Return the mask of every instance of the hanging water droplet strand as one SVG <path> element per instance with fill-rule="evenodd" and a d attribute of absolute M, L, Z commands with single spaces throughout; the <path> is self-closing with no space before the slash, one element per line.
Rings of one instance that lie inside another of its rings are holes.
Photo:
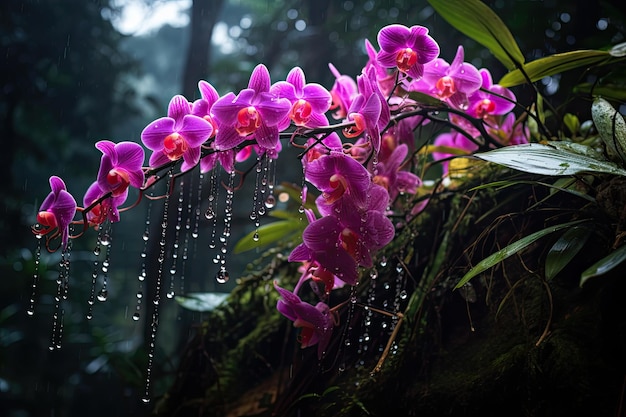
<path fill-rule="evenodd" d="M 145 403 L 150 402 L 151 378 L 156 347 L 156 341 L 159 319 L 159 312 L 164 265 L 167 240 L 168 216 L 170 194 L 166 192 L 163 205 L 163 216 L 161 224 L 161 234 L 159 242 L 159 252 L 157 260 L 158 265 L 155 280 L 155 291 L 153 301 L 154 306 L 152 315 L 151 326 L 148 349 L 148 361 L 146 370 L 146 374 L 144 395 L 141 400 Z M 168 184 L 171 184 L 173 177 L 171 169 L 168 173 Z"/>
<path fill-rule="evenodd" d="M 220 265 L 216 279 L 218 283 L 225 283 L 229 278 L 226 266 L 226 257 L 228 249 L 228 240 L 231 234 L 231 228 L 233 213 L 234 182 L 236 173 L 234 170 L 233 172 L 229 174 L 229 178 L 226 193 L 224 213 L 224 226 L 222 234 L 220 237 L 221 246 L 220 251 L 214 258 L 214 263 L 219 263 Z"/>
<path fill-rule="evenodd" d="M 103 302 L 107 301 L 108 293 L 107 285 L 108 279 L 108 271 L 110 263 L 111 243 L 111 238 L 110 223 L 108 232 L 103 236 L 107 237 L 106 251 L 105 258 L 102 263 L 101 270 L 103 278 L 103 282 L 102 287 L 98 293 L 97 297 L 98 301 Z"/>
<path fill-rule="evenodd" d="M 57 280 L 57 290 L 54 299 L 54 308 L 52 329 L 49 350 L 60 349 L 62 344 L 64 310 L 62 306 L 62 302 L 67 299 L 67 294 L 69 290 L 69 280 L 70 262 L 69 255 L 71 247 L 71 243 L 61 252 L 61 259 L 59 263 L 59 274 Z"/>
<path fill-rule="evenodd" d="M 142 301 L 143 297 L 143 288 L 145 279 L 147 274 L 146 271 L 146 262 L 149 238 L 150 236 L 150 220 L 152 208 L 152 200 L 148 198 L 148 204 L 144 232 L 142 236 L 143 244 L 143 249 L 140 255 L 142 260 L 141 270 L 138 276 L 138 289 L 136 294 L 137 302 L 135 307 L 135 311 L 132 316 L 133 321 L 139 321 Z"/>
<path fill-rule="evenodd" d="M 175 226 L 175 234 L 171 254 L 172 258 L 169 273 L 169 287 L 166 293 L 166 298 L 172 299 L 175 294 L 174 285 L 175 287 L 175 278 L 177 271 L 179 250 L 180 246 L 179 240 L 180 238 L 180 232 L 182 228 L 182 216 L 184 205 L 184 180 L 181 179 L 179 186 L 179 194 L 176 209 L 177 216 Z"/>
<path fill-rule="evenodd" d="M 261 214 L 259 213 L 260 185 L 260 173 L 263 171 L 261 166 L 262 162 L 261 156 L 257 156 L 256 165 L 255 169 L 256 173 L 255 178 L 255 185 L 253 193 L 253 197 L 252 208 L 249 218 L 254 222 L 255 227 L 255 231 L 253 235 L 253 240 L 258 242 L 259 238 L 258 230 L 260 225 L 260 220 Z"/>
<path fill-rule="evenodd" d="M 275 180 L 276 170 L 274 160 L 271 158 L 267 157 L 267 170 L 268 174 L 267 191 L 267 195 L 264 204 L 267 209 L 270 210 L 274 208 L 276 204 L 276 198 L 274 194 Z"/>
<path fill-rule="evenodd" d="M 208 201 L 208 207 L 207 212 L 211 213 L 212 217 L 210 220 L 212 221 L 211 231 L 211 235 L 209 243 L 209 248 L 213 250 L 216 246 L 217 223 L 218 219 L 218 205 L 219 189 L 218 185 L 219 181 L 219 168 L 215 168 L 211 173 L 210 178 Z"/>
<path fill-rule="evenodd" d="M 90 294 L 88 300 L 88 311 L 85 317 L 90 321 L 93 317 L 93 306 L 95 302 L 95 296 L 97 279 L 99 274 L 99 261 L 98 257 L 101 252 L 101 243 L 100 239 L 97 239 L 95 247 L 93 251 L 95 257 L 93 267 L 91 278 L 92 278 L 90 290 Z"/>
<path fill-rule="evenodd" d="M 30 316 L 33 316 L 35 311 L 35 301 L 37 293 L 37 289 L 39 280 L 39 265 L 41 261 L 41 247 L 42 235 L 36 233 L 37 244 L 35 249 L 34 260 L 34 267 L 31 296 L 29 302 L 29 306 L 26 313 Z"/>

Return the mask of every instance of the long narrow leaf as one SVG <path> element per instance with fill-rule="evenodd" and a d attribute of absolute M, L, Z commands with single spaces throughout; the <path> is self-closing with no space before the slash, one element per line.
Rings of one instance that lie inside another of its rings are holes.
<path fill-rule="evenodd" d="M 561 73 L 573 69 L 585 66 L 588 66 L 606 61 L 610 56 L 609 51 L 587 50 L 579 50 L 570 52 L 555 54 L 538 59 L 523 65 L 522 69 L 528 76 L 531 82 L 537 81 L 545 77 Z M 528 81 L 520 69 L 514 69 L 502 77 L 498 83 L 503 86 L 508 87 L 519 85 Z"/>
<path fill-rule="evenodd" d="M 611 162 L 600 160 L 564 149 L 558 149 L 552 146 L 535 143 L 505 147 L 473 155 L 480 159 L 502 165 L 525 172 L 542 175 L 559 176 L 573 175 L 583 173 L 605 173 L 626 176 L 626 170 Z"/>
<path fill-rule="evenodd" d="M 605 274 L 626 260 L 626 245 L 623 245 L 591 266 L 581 274 L 580 287 L 581 287 L 591 278 Z"/>
<path fill-rule="evenodd" d="M 496 58 L 509 70 L 513 70 L 524 63 L 524 57 L 512 34 L 495 12 L 479 0 L 428 0 L 434 10 L 453 26 L 461 32 L 489 49 Z"/>
<path fill-rule="evenodd" d="M 571 261 L 580 251 L 584 246 L 592 232 L 590 228 L 582 226 L 576 226 L 566 231 L 555 243 L 549 251 L 546 258 L 545 267 L 545 279 L 550 280 L 556 276 L 564 267 L 568 265 Z"/>
<path fill-rule="evenodd" d="M 481 261 L 467 272 L 456 285 L 454 289 L 458 289 L 477 275 L 487 270 L 511 256 L 524 249 L 541 238 L 556 231 L 582 223 L 585 220 L 579 220 L 546 228 L 525 237 L 517 241 L 494 253 Z"/>

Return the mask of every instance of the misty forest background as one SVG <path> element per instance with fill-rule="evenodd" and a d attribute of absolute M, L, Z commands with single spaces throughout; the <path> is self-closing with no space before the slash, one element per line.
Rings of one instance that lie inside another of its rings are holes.
<path fill-rule="evenodd" d="M 455 31 L 432 10 L 425 0 L 365 1 L 304 0 L 300 1 L 193 0 L 190 10 L 190 24 L 184 27 L 165 26 L 141 36 L 122 35 L 111 22 L 120 16 L 122 2 L 103 0 L 14 0 L 0 2 L 0 176 L 2 180 L 0 228 L 0 416 L 135 416 L 150 410 L 139 401 L 143 390 L 150 313 L 144 313 L 140 322 L 132 322 L 146 213 L 146 203 L 123 215 L 123 223 L 114 229 L 107 302 L 95 304 L 93 321 L 85 320 L 96 234 L 76 241 L 72 253 L 71 287 L 66 310 L 62 350 L 49 352 L 57 255 L 44 255 L 35 316 L 27 316 L 34 266 L 35 239 L 29 231 L 41 201 L 49 191 L 48 176 L 60 175 L 78 200 L 96 175 L 100 154 L 92 144 L 101 139 L 138 141 L 144 125 L 165 114 L 170 96 L 181 93 L 191 100 L 198 98 L 197 80 L 209 80 L 221 94 L 243 88 L 256 63 L 266 64 L 274 81 L 284 78 L 293 65 L 302 67 L 309 82 L 318 82 L 330 89 L 334 80 L 327 66 L 330 61 L 343 73 L 356 77 L 366 60 L 364 38 L 376 45 L 376 34 L 382 26 L 393 23 L 426 25 L 440 44 L 443 58 L 451 60 L 459 43 L 464 45 L 467 59 L 478 67 L 489 67 L 497 80 L 504 70 L 483 48 Z M 607 46 L 621 41 L 626 6 L 621 2 L 495 0 L 486 2 L 508 25 L 529 60 L 551 53 Z M 162 310 L 153 385 L 156 396 L 170 386 L 181 351 L 202 320 L 202 314 L 188 311 L 169 300 Z M 185 291 L 228 292 L 237 280 L 221 285 L 214 282 L 215 265 L 208 263 L 206 243 L 199 239 L 194 245 L 185 275 Z M 277 178 L 301 183 L 299 161 L 280 159 Z M 230 256 L 229 271 L 236 278 L 257 253 Z M 544 80 L 545 93 L 559 103 L 559 84 L 567 82 L 563 75 Z M 248 211 L 244 189 L 236 205 L 235 224 L 245 225 Z M 239 228 L 232 242 L 252 228 L 253 224 Z M 210 224 L 200 224 L 206 236 Z"/>

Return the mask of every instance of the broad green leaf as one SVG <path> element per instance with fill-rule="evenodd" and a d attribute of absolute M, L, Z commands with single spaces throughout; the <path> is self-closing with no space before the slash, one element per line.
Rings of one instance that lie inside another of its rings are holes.
<path fill-rule="evenodd" d="M 238 241 L 234 248 L 234 253 L 241 253 L 253 249 L 262 248 L 277 242 L 287 237 L 293 236 L 296 232 L 301 231 L 305 228 L 307 222 L 299 219 L 288 219 L 274 222 L 261 226 L 258 229 L 251 232 Z M 255 240 L 257 233 L 259 238 Z"/>
<path fill-rule="evenodd" d="M 513 69 L 502 77 L 498 83 L 503 86 L 508 87 L 519 85 L 528 81 L 524 74 L 525 72 L 532 83 L 545 77 L 561 73 L 576 68 L 597 64 L 607 60 L 610 56 L 609 51 L 589 50 L 578 50 L 569 52 L 556 54 L 537 59 L 533 61 L 523 65 L 522 69 Z"/>
<path fill-rule="evenodd" d="M 581 83 L 573 88 L 573 92 L 579 95 L 588 95 L 592 94 L 596 96 L 600 96 L 610 100 L 622 101 L 626 101 L 626 86 L 617 84 L 610 84 L 598 85 L 590 83 Z"/>
<path fill-rule="evenodd" d="M 473 155 L 480 159 L 502 165 L 525 172 L 542 175 L 557 176 L 573 175 L 583 173 L 603 173 L 626 176 L 626 170 L 611 162 L 601 160 L 567 150 L 544 144 L 532 143 L 505 147 Z"/>
<path fill-rule="evenodd" d="M 565 125 L 573 136 L 577 134 L 580 128 L 580 122 L 577 116 L 574 115 L 570 113 L 566 113 L 563 117 L 563 121 Z"/>
<path fill-rule="evenodd" d="M 626 245 L 623 245 L 591 266 L 581 274 L 580 287 L 581 287 L 591 278 L 605 274 L 626 260 Z"/>
<path fill-rule="evenodd" d="M 207 292 L 209 293 L 189 293 L 183 296 L 176 296 L 175 299 L 182 307 L 192 311 L 205 312 L 212 311 L 226 299 L 229 294 L 227 293 Z"/>
<path fill-rule="evenodd" d="M 513 70 L 524 63 L 524 57 L 512 34 L 496 13 L 480 0 L 427 0 L 437 13 L 458 30 L 489 49 L 494 56 L 509 70 Z"/>
<path fill-rule="evenodd" d="M 511 256 L 524 249 L 541 238 L 556 231 L 582 223 L 584 220 L 579 220 L 546 228 L 525 237 L 517 241 L 494 253 L 481 261 L 467 272 L 456 285 L 454 289 L 460 288 L 472 278 L 481 273 L 487 270 Z"/>
<path fill-rule="evenodd" d="M 566 231 L 555 243 L 549 251 L 546 258 L 545 267 L 545 276 L 547 280 L 551 280 L 578 254 L 585 244 L 592 232 L 590 228 L 583 226 L 576 226 Z"/>

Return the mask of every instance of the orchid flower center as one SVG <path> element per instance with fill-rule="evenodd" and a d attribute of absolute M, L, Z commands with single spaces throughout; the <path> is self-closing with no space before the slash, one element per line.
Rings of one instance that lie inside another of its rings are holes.
<path fill-rule="evenodd" d="M 389 190 L 389 177 L 381 175 L 376 175 L 372 178 L 372 182 L 383 187 L 387 190 Z"/>
<path fill-rule="evenodd" d="M 399 70 L 404 73 L 408 72 L 411 67 L 417 63 L 418 56 L 416 52 L 410 48 L 406 48 L 399 51 L 396 57 L 396 64 Z"/>
<path fill-rule="evenodd" d="M 262 122 L 260 115 L 254 106 L 250 106 L 240 110 L 237 115 L 237 122 L 235 128 L 237 132 L 240 136 L 246 136 L 253 133 L 260 127 Z"/>
<path fill-rule="evenodd" d="M 485 98 L 478 103 L 476 107 L 476 111 L 477 117 L 482 119 L 490 114 L 495 110 L 496 106 L 494 102 L 492 100 Z"/>
<path fill-rule="evenodd" d="M 325 293 L 328 295 L 333 288 L 335 279 L 334 274 L 322 267 L 318 267 L 313 271 L 311 276 L 312 280 L 319 282 L 323 282 L 325 287 Z"/>
<path fill-rule="evenodd" d="M 56 216 L 52 212 L 48 211 L 42 211 L 37 214 L 37 222 L 43 227 L 39 233 L 41 234 L 45 234 L 54 229 L 58 227 Z"/>
<path fill-rule="evenodd" d="M 124 169 L 118 168 L 114 168 L 109 171 L 106 178 L 107 183 L 113 187 L 112 194 L 114 196 L 118 196 L 125 192 L 130 184 L 129 172 Z"/>
<path fill-rule="evenodd" d="M 355 122 L 355 124 L 344 129 L 344 134 L 346 138 L 354 138 L 360 135 L 366 128 L 365 118 L 359 113 L 351 113 L 349 116 L 350 119 Z"/>
<path fill-rule="evenodd" d="M 456 87 L 453 79 L 449 76 L 444 76 L 437 81 L 435 85 L 438 91 L 439 91 L 439 95 L 442 99 L 446 99 L 453 95 L 456 91 Z"/>
<path fill-rule="evenodd" d="M 210 115 L 206 115 L 202 118 L 204 119 L 210 123 L 213 129 L 212 130 L 211 136 L 208 137 L 210 138 L 215 137 L 216 133 L 217 133 L 218 127 L 217 123 Z"/>
<path fill-rule="evenodd" d="M 332 204 L 340 199 L 347 190 L 348 188 L 348 183 L 346 179 L 343 175 L 339 174 L 333 174 L 329 180 L 329 184 L 333 191 L 323 194 L 327 204 Z"/>
<path fill-rule="evenodd" d="M 341 233 L 341 245 L 353 258 L 358 259 L 358 248 L 359 236 L 351 230 L 345 227 Z"/>
<path fill-rule="evenodd" d="M 312 111 L 312 107 L 305 99 L 300 99 L 294 103 L 289 114 L 290 119 L 298 126 L 304 126 L 309 121 Z"/>
<path fill-rule="evenodd" d="M 188 149 L 188 145 L 183 136 L 176 132 L 175 132 L 165 137 L 163 144 L 163 152 L 171 161 L 180 159 L 183 155 Z"/>
<path fill-rule="evenodd" d="M 311 327 L 303 327 L 301 331 L 298 339 L 301 344 L 302 348 L 308 347 L 313 344 L 311 343 L 314 335 L 315 329 Z"/>

